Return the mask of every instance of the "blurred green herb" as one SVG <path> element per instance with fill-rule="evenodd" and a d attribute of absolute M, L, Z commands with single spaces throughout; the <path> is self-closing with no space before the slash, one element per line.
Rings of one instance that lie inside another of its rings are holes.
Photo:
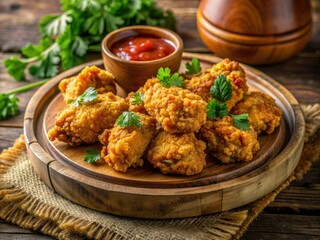
<path fill-rule="evenodd" d="M 39 27 L 41 35 L 41 39 L 38 45 L 27 44 L 21 51 L 24 58 L 12 57 L 5 60 L 4 65 L 10 75 L 18 81 L 26 80 L 25 73 L 27 69 L 31 75 L 37 78 L 49 78 L 57 75 L 60 64 L 63 70 L 70 68 L 84 61 L 84 58 L 87 51 L 100 51 L 100 43 L 103 37 L 108 33 L 118 28 L 131 25 L 148 25 L 164 27 L 175 30 L 176 19 L 170 10 L 164 10 L 156 6 L 155 0 L 61 0 L 61 4 L 63 13 L 56 16 L 45 16 L 40 22 Z"/>
<path fill-rule="evenodd" d="M 199 59 L 195 58 L 192 58 L 191 63 L 190 62 L 186 62 L 185 67 L 186 65 L 187 70 L 186 74 L 190 74 L 188 75 L 195 74 L 201 72 L 202 68 L 201 68 Z"/>
<path fill-rule="evenodd" d="M 248 130 L 250 128 L 250 124 L 248 120 L 248 114 L 243 114 L 235 115 L 231 114 L 229 115 L 233 118 L 234 122 L 234 126 L 241 130 Z"/>
<path fill-rule="evenodd" d="M 84 161 L 88 163 L 95 163 L 99 161 L 100 159 L 100 150 L 95 149 L 91 148 L 86 148 L 88 149 L 85 149 Z"/>
<path fill-rule="evenodd" d="M 135 105 L 141 105 L 139 104 L 143 103 L 144 94 L 140 92 L 135 92 L 132 97 L 132 104 Z"/>
<path fill-rule="evenodd" d="M 15 115 L 19 112 L 19 105 L 18 107 L 19 98 L 18 98 L 14 95 L 18 93 L 24 92 L 42 85 L 48 81 L 49 80 L 44 80 L 37 82 L 33 83 L 20 87 L 17 88 L 7 92 L 3 93 L 0 94 L 0 120 L 2 120 L 6 119 Z"/>

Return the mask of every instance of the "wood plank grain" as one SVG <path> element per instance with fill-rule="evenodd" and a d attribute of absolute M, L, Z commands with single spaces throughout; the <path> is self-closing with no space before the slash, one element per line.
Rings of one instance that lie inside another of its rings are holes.
<path fill-rule="evenodd" d="M 5 222 L 4 221 L 0 219 L 0 237 L 2 240 L 1 235 L 1 234 L 6 233 L 15 234 L 19 235 L 20 234 L 34 234 L 34 232 L 30 230 L 22 228 L 12 224 Z"/>
<path fill-rule="evenodd" d="M 7 0 L 5 1 L 0 1 L 0 33 L 0 51 L 17 51 L 27 43 L 36 43 L 39 39 L 40 35 L 37 26 L 38 23 L 41 18 L 49 14 L 56 14 L 60 12 L 60 7 L 59 0 L 45 1 L 47 0 Z"/>
<path fill-rule="evenodd" d="M 274 214 L 269 214 L 263 213 L 252 223 L 243 238 L 248 240 L 265 239 L 263 240 L 272 239 L 319 239 L 320 233 L 320 216 L 310 216 L 296 215 Z"/>
<path fill-rule="evenodd" d="M 12 146 L 16 138 L 17 139 L 23 132 L 22 128 L 16 128 L 0 127 L 0 151 L 1 153 L 3 149 L 7 149 L 7 148 Z"/>
<path fill-rule="evenodd" d="M 19 234 L 3 233 L 1 233 L 0 236 L 1 240 L 22 240 L 20 239 L 27 240 L 49 240 L 56 239 L 49 236 L 41 235 L 39 233 L 27 234 L 23 233 Z"/>
<path fill-rule="evenodd" d="M 305 175 L 302 180 L 295 181 L 286 189 L 281 192 L 274 201 L 267 207 L 268 211 L 277 212 L 297 212 L 320 213 L 320 161 L 316 161 L 311 168 Z"/>

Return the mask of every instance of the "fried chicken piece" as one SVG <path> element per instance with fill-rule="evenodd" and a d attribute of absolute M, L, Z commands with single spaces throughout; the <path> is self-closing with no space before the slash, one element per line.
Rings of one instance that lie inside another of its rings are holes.
<path fill-rule="evenodd" d="M 281 115 L 282 117 L 282 111 L 277 107 L 274 99 L 268 95 L 264 93 L 260 92 L 251 92 L 242 99 L 232 110 L 232 114 L 237 114 L 248 113 L 248 119 L 250 123 L 258 134 L 264 131 L 269 134 L 273 132 L 276 127 L 280 125 Z"/>
<path fill-rule="evenodd" d="M 101 156 L 109 166 L 118 171 L 122 172 L 126 172 L 129 167 L 140 167 L 143 165 L 143 161 L 142 157 L 148 145 L 156 132 L 156 122 L 154 118 L 143 114 L 137 113 L 138 115 L 142 117 L 142 126 L 140 127 L 135 126 L 123 128 L 116 124 L 114 126 L 111 130 L 105 130 L 103 134 L 99 138 L 101 143 L 108 146 L 104 146 L 101 152 Z"/>
<path fill-rule="evenodd" d="M 248 85 L 247 87 L 245 73 L 238 62 L 232 61 L 228 59 L 224 59 L 224 60 L 214 65 L 210 70 L 210 72 L 206 71 L 198 76 L 194 77 L 189 80 L 185 81 L 186 88 L 202 97 L 204 101 L 209 102 L 212 98 L 210 94 L 210 89 L 213 84 L 215 80 L 219 75 L 224 74 L 230 82 L 232 86 L 232 95 L 231 99 L 226 102 L 229 111 L 238 101 L 240 101 L 248 91 Z"/>
<path fill-rule="evenodd" d="M 185 133 L 171 134 L 167 132 L 162 130 L 156 137 L 152 142 L 150 147 L 147 153 L 147 159 L 155 168 L 159 168 L 162 173 L 165 174 L 171 173 L 175 174 L 188 175 L 194 175 L 200 173 L 206 164 L 206 155 L 204 151 L 207 145 L 202 141 L 197 139 L 194 133 Z"/>
<path fill-rule="evenodd" d="M 210 89 L 214 82 L 214 80 L 218 77 L 214 75 L 213 76 L 210 72 L 206 72 L 208 73 L 201 74 L 197 76 L 191 78 L 191 80 L 185 80 L 185 84 L 186 88 L 187 89 L 196 94 L 200 96 L 201 96 L 204 101 L 209 102 L 212 98 L 210 94 Z"/>
<path fill-rule="evenodd" d="M 163 86 L 159 83 L 156 83 L 145 92 L 144 97 L 144 106 L 147 111 L 150 115 L 155 117 L 158 122 L 160 123 L 164 130 L 171 133 L 186 132 L 197 132 L 200 128 L 206 121 L 206 102 L 201 99 L 201 97 L 193 93 L 188 90 L 176 87 L 167 88 Z"/>
<path fill-rule="evenodd" d="M 132 98 L 135 93 L 140 93 L 144 95 L 144 94 L 148 89 L 154 85 L 154 84 L 159 83 L 159 80 L 156 78 L 152 78 L 147 80 L 143 87 L 141 87 L 135 92 L 130 92 L 127 97 L 126 100 L 129 104 L 129 111 L 141 113 L 149 115 L 144 106 L 144 102 L 140 103 L 142 104 L 136 104 L 138 105 L 133 104 L 133 98 Z"/>
<path fill-rule="evenodd" d="M 144 102 L 142 102 L 139 104 L 135 104 L 133 103 L 134 99 L 133 96 L 135 93 L 139 93 L 143 94 L 142 97 L 144 94 L 144 92 L 142 92 L 142 88 L 139 89 L 135 92 L 130 92 L 127 97 L 126 100 L 129 104 L 129 111 L 134 112 L 145 114 L 149 114 L 148 113 L 145 108 L 144 106 Z"/>
<path fill-rule="evenodd" d="M 183 73 L 179 75 L 182 76 L 185 80 L 189 80 L 195 77 L 198 77 L 207 73 L 210 73 L 210 69 L 206 69 L 202 71 L 195 74 L 191 74 Z"/>
<path fill-rule="evenodd" d="M 253 159 L 253 155 L 260 147 L 259 143 L 257 139 L 257 134 L 254 130 L 252 126 L 247 131 L 239 129 L 233 126 L 233 120 L 229 115 L 220 119 L 214 121 L 208 120 L 205 125 L 201 128 L 200 133 L 201 137 L 207 141 L 208 149 L 214 157 L 224 163 L 231 163 L 237 161 L 249 161 Z"/>
<path fill-rule="evenodd" d="M 58 115 L 55 125 L 48 133 L 48 137 L 52 142 L 56 139 L 67 143 L 72 146 L 76 146 L 82 144 L 87 144 L 95 142 L 98 140 L 98 135 L 101 134 L 104 129 L 112 128 L 115 121 L 122 112 L 128 110 L 128 105 L 125 100 L 114 95 L 114 94 L 110 92 L 105 94 L 98 94 L 96 99 L 90 102 L 85 103 L 77 107 L 68 107 Z"/>
<path fill-rule="evenodd" d="M 65 102 L 68 104 L 74 100 L 84 92 L 87 88 L 92 87 L 96 89 L 97 93 L 104 93 L 111 92 L 116 94 L 116 87 L 114 78 L 112 74 L 95 66 L 89 66 L 85 68 L 76 76 L 64 79 L 59 84 L 59 89 L 63 94 Z"/>

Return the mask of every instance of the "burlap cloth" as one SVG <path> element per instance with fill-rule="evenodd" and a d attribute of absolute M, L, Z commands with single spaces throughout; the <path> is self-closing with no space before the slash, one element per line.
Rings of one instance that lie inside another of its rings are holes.
<path fill-rule="evenodd" d="M 172 239 L 236 239 L 240 238 L 249 225 L 268 204 L 273 201 L 279 192 L 285 188 L 294 180 L 301 177 L 310 167 L 313 161 L 319 159 L 320 147 L 319 129 L 320 123 L 320 104 L 302 106 L 306 121 L 305 144 L 299 164 L 292 175 L 279 187 L 267 196 L 239 209 L 205 216 L 181 219 L 161 220 L 147 220 L 119 217 L 94 211 L 80 206 L 69 201 L 55 193 L 42 182 L 33 170 L 28 160 L 23 136 L 18 139 L 13 147 L 3 151 L 0 157 L 0 217 L 6 221 L 16 224 L 24 228 L 30 229 L 62 239 L 141 239 L 146 240 L 161 239 L 165 240 Z"/>

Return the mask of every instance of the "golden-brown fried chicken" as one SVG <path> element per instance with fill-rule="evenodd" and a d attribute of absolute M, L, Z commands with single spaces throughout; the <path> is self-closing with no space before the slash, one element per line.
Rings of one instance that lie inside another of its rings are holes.
<path fill-rule="evenodd" d="M 192 78 L 189 80 L 185 81 L 186 88 L 195 93 L 199 95 L 207 102 L 211 100 L 212 98 L 210 94 L 210 89 L 214 82 L 214 81 L 219 75 L 224 74 L 230 82 L 232 86 L 232 96 L 230 100 L 226 102 L 229 111 L 238 101 L 240 101 L 247 92 L 248 88 L 246 81 L 245 73 L 238 62 L 232 61 L 228 59 L 224 59 L 224 60 L 214 65 L 210 70 L 210 72 L 206 71 L 204 73 Z"/>
<path fill-rule="evenodd" d="M 209 102 L 212 98 L 210 94 L 210 89 L 214 82 L 214 80 L 218 77 L 214 75 L 213 76 L 210 72 L 206 72 L 208 73 L 201 74 L 191 78 L 191 80 L 185 80 L 185 85 L 187 89 L 196 94 L 200 96 L 201 96 L 204 101 Z"/>
<path fill-rule="evenodd" d="M 144 85 L 145 86 L 140 87 L 136 92 L 130 92 L 127 97 L 126 100 L 129 104 L 129 111 L 141 113 L 149 115 L 144 106 L 144 102 L 143 102 L 139 104 L 134 104 L 134 100 L 133 95 L 136 93 L 142 94 L 142 98 L 144 98 L 144 93 L 150 88 L 157 83 L 159 83 L 159 79 L 155 78 L 150 78 L 152 79 L 148 79 Z"/>
<path fill-rule="evenodd" d="M 85 103 L 77 107 L 68 107 L 58 115 L 55 125 L 48 133 L 48 138 L 52 141 L 56 139 L 67 143 L 72 146 L 92 143 L 98 140 L 98 135 L 101 134 L 104 129 L 112 128 L 115 121 L 122 112 L 128 110 L 128 105 L 125 100 L 114 95 L 114 94 L 110 92 L 105 94 L 98 94 L 96 99 L 90 102 Z"/>
<path fill-rule="evenodd" d="M 159 83 L 156 83 L 145 92 L 144 97 L 144 106 L 147 111 L 150 115 L 155 117 L 158 122 L 160 123 L 164 130 L 171 133 L 186 132 L 197 132 L 200 128 L 206 121 L 206 102 L 201 99 L 201 97 L 193 93 L 188 90 L 176 87 L 167 88 L 163 86 Z"/>
<path fill-rule="evenodd" d="M 145 114 L 148 114 L 144 106 L 144 102 L 142 101 L 141 103 L 137 104 L 134 103 L 134 95 L 135 93 L 142 94 L 142 99 L 144 96 L 144 92 L 142 92 L 142 87 L 135 92 L 130 92 L 127 97 L 126 100 L 129 104 L 129 111 Z"/>
<path fill-rule="evenodd" d="M 268 95 L 264 93 L 260 92 L 252 92 L 247 95 L 238 103 L 236 105 L 232 110 L 232 114 L 237 114 L 248 113 L 248 119 L 250 123 L 258 134 L 264 131 L 269 134 L 273 132 L 276 127 L 280 125 L 281 115 L 282 117 L 282 111 L 277 107 L 274 99 Z"/>
<path fill-rule="evenodd" d="M 135 126 L 123 128 L 116 124 L 114 126 L 111 130 L 106 130 L 99 138 L 101 143 L 108 146 L 104 146 L 101 152 L 101 157 L 103 157 L 107 164 L 117 171 L 126 172 L 129 167 L 140 167 L 143 165 L 143 161 L 142 157 L 149 143 L 156 132 L 156 122 L 154 118 L 149 116 L 137 113 L 142 119 L 142 127 Z"/>
<path fill-rule="evenodd" d="M 202 141 L 197 139 L 194 133 L 183 133 L 171 134 L 167 132 L 162 130 L 156 137 L 152 142 L 150 147 L 147 153 L 147 159 L 155 168 L 159 168 L 162 173 L 165 174 L 171 173 L 175 174 L 188 175 L 193 175 L 197 174 L 201 172 L 206 163 L 206 155 L 204 151 L 207 145 Z"/>
<path fill-rule="evenodd" d="M 111 92 L 116 94 L 116 87 L 113 75 L 106 71 L 95 66 L 89 66 L 85 68 L 76 76 L 64 79 L 59 84 L 59 89 L 63 94 L 66 103 L 68 104 L 74 100 L 84 92 L 87 88 L 92 87 L 96 89 L 97 93 L 104 93 Z"/>
<path fill-rule="evenodd" d="M 219 160 L 224 163 L 231 163 L 237 161 L 249 161 L 253 159 L 253 155 L 260 147 L 259 143 L 257 139 L 257 134 L 254 130 L 252 126 L 247 131 L 239 129 L 233 126 L 233 120 L 229 115 L 220 119 L 214 120 L 213 121 L 209 120 L 203 126 L 200 131 L 200 134 L 207 142 L 208 149 L 213 156 Z"/>

